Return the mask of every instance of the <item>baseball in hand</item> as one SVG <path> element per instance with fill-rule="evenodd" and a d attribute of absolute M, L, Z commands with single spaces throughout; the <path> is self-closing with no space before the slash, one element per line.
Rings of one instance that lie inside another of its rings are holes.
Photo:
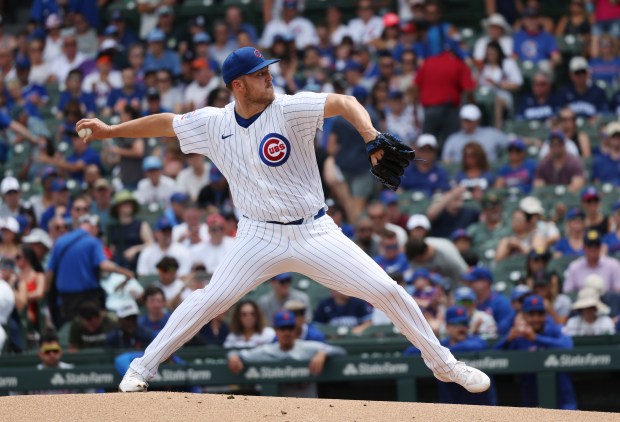
<path fill-rule="evenodd" d="M 78 135 L 82 138 L 84 138 L 91 135 L 92 134 L 92 130 L 90 128 L 86 128 L 84 129 L 80 129 L 78 133 Z"/>

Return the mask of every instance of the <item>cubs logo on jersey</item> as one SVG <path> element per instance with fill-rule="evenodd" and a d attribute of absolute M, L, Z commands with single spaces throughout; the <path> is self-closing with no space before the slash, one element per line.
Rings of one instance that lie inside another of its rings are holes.
<path fill-rule="evenodd" d="M 263 138 L 259 146 L 259 155 L 263 163 L 271 167 L 274 167 L 282 165 L 288 160 L 291 148 L 290 143 L 285 137 L 280 134 L 274 133 L 270 133 Z"/>

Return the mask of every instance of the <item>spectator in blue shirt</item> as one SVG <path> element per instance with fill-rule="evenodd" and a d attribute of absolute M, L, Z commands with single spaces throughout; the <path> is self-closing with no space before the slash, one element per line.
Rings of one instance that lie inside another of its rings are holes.
<path fill-rule="evenodd" d="M 145 70 L 156 70 L 165 69 L 171 72 L 175 77 L 181 74 L 181 65 L 179 55 L 172 51 L 166 49 L 164 43 L 165 39 L 165 35 L 162 30 L 155 28 L 147 35 L 148 49 L 144 62 L 144 66 Z"/>
<path fill-rule="evenodd" d="M 123 84 L 122 88 L 118 88 L 112 89 L 107 98 L 106 102 L 106 106 L 103 112 L 104 116 L 109 116 L 113 114 L 118 115 L 122 112 L 127 104 L 136 109 L 140 109 L 145 94 L 143 88 L 137 84 L 136 74 L 134 69 L 130 67 L 126 67 L 122 71 L 121 75 Z"/>
<path fill-rule="evenodd" d="M 165 295 L 163 291 L 159 286 L 151 285 L 144 289 L 143 299 L 146 312 L 138 318 L 138 325 L 143 328 L 150 330 L 155 335 L 159 334 L 167 322 L 170 316 L 170 312 L 165 308 L 166 304 Z"/>
<path fill-rule="evenodd" d="M 80 14 L 84 16 L 88 22 L 89 26 L 96 29 L 99 28 L 99 4 L 98 0 L 69 0 L 69 12 Z"/>
<path fill-rule="evenodd" d="M 79 305 L 84 302 L 90 300 L 103 305 L 103 298 L 98 276 L 98 270 L 122 274 L 129 278 L 134 278 L 133 273 L 108 260 L 105 256 L 102 244 L 97 237 L 99 230 L 97 216 L 84 215 L 79 219 L 79 227 L 75 230 L 60 237 L 56 242 L 50 254 L 46 277 L 55 281 L 55 287 L 59 295 L 61 306 L 61 314 L 62 320 L 67 321 L 72 319 L 76 316 Z"/>
<path fill-rule="evenodd" d="M 40 25 L 44 24 L 47 17 L 52 14 L 58 14 L 60 10 L 57 0 L 34 0 L 31 9 L 30 14 L 30 18 Z"/>
<path fill-rule="evenodd" d="M 438 143 L 434 135 L 428 134 L 422 134 L 418 138 L 415 144 L 416 154 L 420 160 L 416 161 L 407 167 L 402 178 L 401 188 L 405 190 L 417 191 L 421 191 L 432 197 L 433 193 L 449 191 L 450 187 L 448 174 L 442 166 L 436 162 L 438 150 Z"/>
<path fill-rule="evenodd" d="M 307 312 L 306 305 L 303 301 L 295 299 L 291 299 L 284 304 L 284 309 L 291 312 L 295 315 L 295 330 L 296 338 L 303 340 L 307 340 L 325 342 L 327 337 L 312 323 L 306 321 L 306 314 Z M 273 340 L 277 342 L 277 337 Z"/>
<path fill-rule="evenodd" d="M 553 248 L 555 258 L 563 256 L 584 256 L 584 236 L 586 227 L 585 224 L 585 214 L 583 210 L 579 208 L 571 208 L 566 215 L 566 234 L 556 242 Z"/>
<path fill-rule="evenodd" d="M 510 142 L 508 146 L 508 163 L 498 169 L 495 187 L 500 188 L 508 188 L 515 187 L 519 188 L 522 193 L 527 194 L 530 192 L 535 176 L 537 164 L 535 160 L 527 158 L 527 146 L 522 139 L 515 139 Z"/>
<path fill-rule="evenodd" d="M 560 101 L 562 106 L 568 106 L 578 117 L 593 118 L 603 113 L 608 113 L 609 107 L 605 91 L 592 82 L 589 76 L 589 68 L 586 59 L 582 57 L 573 57 L 570 62 L 569 69 L 569 74 L 571 83 L 562 90 L 560 94 Z"/>
<path fill-rule="evenodd" d="M 71 140 L 73 147 L 73 152 L 65 158 L 59 155 L 52 157 L 40 153 L 39 159 L 41 163 L 47 164 L 56 168 L 60 171 L 68 173 L 70 178 L 78 182 L 82 182 L 84 177 L 84 171 L 88 165 L 93 164 L 101 169 L 102 165 L 100 156 L 98 152 L 86 144 L 78 134 L 73 127 L 65 129 L 65 135 Z"/>
<path fill-rule="evenodd" d="M 550 349 L 573 349 L 573 343 L 571 338 L 563 334 L 560 326 L 555 323 L 551 317 L 547 315 L 543 297 L 536 295 L 530 295 L 523 300 L 522 307 L 523 318 L 516 318 L 508 334 L 496 343 L 495 349 L 532 351 Z M 577 405 L 572 383 L 568 374 L 557 373 L 557 396 L 558 404 L 561 409 L 576 409 Z M 526 374 L 520 376 L 522 405 L 526 407 L 538 407 L 538 392 L 536 374 Z"/>
<path fill-rule="evenodd" d="M 593 182 L 610 183 L 617 187 L 620 186 L 620 123 L 616 122 L 610 122 L 605 129 L 605 133 L 608 139 L 607 144 L 607 154 L 600 154 L 594 157 L 592 167 L 592 178 Z"/>
<path fill-rule="evenodd" d="M 612 215 L 610 217 L 612 224 L 616 229 L 604 235 L 602 241 L 605 246 L 606 246 L 608 255 L 616 255 L 620 250 L 620 224 L 618 224 L 620 221 L 620 201 L 616 201 L 611 208 Z"/>
<path fill-rule="evenodd" d="M 238 6 L 228 6 L 225 15 L 225 21 L 229 30 L 229 40 L 236 42 L 237 38 L 236 37 L 238 32 L 242 31 L 247 34 L 254 44 L 258 43 L 258 38 L 256 30 L 254 26 L 244 21 L 244 17 L 242 9 Z"/>
<path fill-rule="evenodd" d="M 381 235 L 380 250 L 380 254 L 372 258 L 377 262 L 377 264 L 389 274 L 392 273 L 405 273 L 409 268 L 409 264 L 407 258 L 400 248 L 396 233 L 387 229 L 385 229 Z"/>
<path fill-rule="evenodd" d="M 107 333 L 104 343 L 104 349 L 125 349 L 144 350 L 154 338 L 154 333 L 138 323 L 139 309 L 135 301 L 129 301 L 120 307 L 116 312 L 118 320 L 118 328 Z"/>
<path fill-rule="evenodd" d="M 348 296 L 332 289 L 331 296 L 320 301 L 314 312 L 314 322 L 334 326 L 341 326 L 350 327 L 353 333 L 360 333 L 366 328 L 372 324 L 371 318 L 372 316 L 372 307 L 366 302 L 357 298 Z"/>
<path fill-rule="evenodd" d="M 161 106 L 161 96 L 157 88 L 153 88 L 148 89 L 145 96 L 147 105 L 146 109 L 141 113 L 145 116 L 166 112 L 170 111 Z"/>
<path fill-rule="evenodd" d="M 558 98 L 552 87 L 553 82 L 551 74 L 540 69 L 534 76 L 532 82 L 532 87 L 531 92 L 525 93 L 522 97 L 517 108 L 516 115 L 516 120 L 525 120 L 548 121 L 555 116 L 560 107 Z"/>
<path fill-rule="evenodd" d="M 82 91 L 83 75 L 79 69 L 74 69 L 69 72 L 66 81 L 66 89 L 60 95 L 57 106 L 57 117 L 62 118 L 65 108 L 71 99 L 79 101 L 81 108 L 86 110 L 86 117 L 94 117 L 97 110 L 94 94 Z"/>
<path fill-rule="evenodd" d="M 49 231 L 48 223 L 56 216 L 59 209 L 66 209 L 62 216 L 63 217 L 70 217 L 70 193 L 65 180 L 63 179 L 57 178 L 52 181 L 50 189 L 51 193 L 52 204 L 42 213 L 39 225 L 45 230 Z"/>
<path fill-rule="evenodd" d="M 620 81 L 620 58 L 616 53 L 617 42 L 610 34 L 605 34 L 599 38 L 599 42 L 600 56 L 589 59 L 589 63 L 592 73 L 592 78 L 596 81 L 604 81 L 609 87 Z"/>
<path fill-rule="evenodd" d="M 528 7 L 524 10 L 522 19 L 523 29 L 518 31 L 514 35 L 514 52 L 517 58 L 522 61 L 528 60 L 537 64 L 544 61 L 551 61 L 555 66 L 561 62 L 561 56 L 558 50 L 555 38 L 552 34 L 546 31 L 542 28 L 537 9 Z"/>
<path fill-rule="evenodd" d="M 446 331 L 447 337 L 443 339 L 440 343 L 454 353 L 467 352 L 476 352 L 484 350 L 488 348 L 488 343 L 476 335 L 469 335 L 469 320 L 467 309 L 462 306 L 451 306 L 446 311 L 445 319 L 446 321 Z M 478 394 L 470 393 L 461 387 L 453 383 L 438 383 L 440 403 L 459 404 L 486 405 L 497 405 L 496 393 L 493 383 L 488 391 Z M 420 355 L 419 350 L 414 346 L 410 346 L 404 353 L 404 355 Z"/>
<path fill-rule="evenodd" d="M 500 335 L 506 334 L 502 330 L 503 322 L 513 317 L 514 311 L 511 306 L 509 300 L 502 294 L 491 289 L 491 285 L 493 280 L 493 276 L 491 272 L 487 267 L 479 266 L 474 268 L 468 273 L 464 275 L 463 280 L 473 289 L 476 294 L 477 300 L 476 306 L 478 310 L 491 314 L 495 320 L 498 326 L 498 331 Z"/>
<path fill-rule="evenodd" d="M 110 24 L 117 28 L 117 33 L 115 39 L 122 45 L 123 49 L 127 51 L 131 46 L 139 41 L 139 39 L 135 33 L 126 27 L 126 22 L 122 15 L 121 11 L 117 9 L 111 12 L 110 19 Z"/>

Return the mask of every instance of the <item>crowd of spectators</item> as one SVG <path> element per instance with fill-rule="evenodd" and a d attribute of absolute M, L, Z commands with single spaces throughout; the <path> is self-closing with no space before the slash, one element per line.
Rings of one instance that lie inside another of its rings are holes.
<path fill-rule="evenodd" d="M 88 0 L 65 2 L 34 0 L 29 21 L 13 34 L 0 24 L 0 158 L 6 171 L 0 183 L 0 351 L 13 354 L 37 347 L 44 365 L 62 367 L 60 343 L 49 331 L 68 331 L 68 352 L 94 348 L 142 350 L 164 326 L 170 314 L 193 290 L 204 288 L 233 241 L 239 216 L 224 175 L 201 154 L 182 155 L 175 139 L 112 139 L 86 146 L 74 130 L 79 119 L 97 116 L 113 124 L 160 112 L 186 113 L 203 106 L 224 107 L 233 99 L 218 75 L 224 58 L 237 48 L 253 44 L 281 62 L 269 67 L 277 93 L 288 94 L 308 90 L 352 95 L 366 107 L 377 130 L 393 133 L 416 150 L 420 159 L 406 169 L 399 192 L 382 191 L 368 171 L 368 158 L 361 136 L 342 118 L 327 119 L 316 138 L 316 154 L 331 218 L 369 255 L 415 298 L 435 332 L 451 350 L 571 348 L 573 336 L 613 334 L 620 328 L 620 189 L 620 6 L 610 0 L 571 0 L 559 20 L 545 15 L 540 1 L 485 1 L 487 16 L 469 41 L 455 25 L 443 19 L 440 0 L 359 1 L 350 20 L 338 7 L 327 4 L 323 19 L 314 23 L 304 16 L 304 0 L 263 1 L 263 22 L 248 21 L 241 6 L 229 6 L 223 16 L 195 16 L 185 24 L 175 17 L 175 1 L 138 0 L 139 27 L 133 28 L 119 9 Z M 361 300 L 335 292 L 317 301 L 293 287 L 293 275 L 284 273 L 269 280 L 271 291 L 255 301 L 246 299 L 205 326 L 190 344 L 256 349 L 228 355 L 231 371 L 241 372 L 244 362 L 291 357 L 311 361 L 311 373 L 319 373 L 326 357 L 344 352 L 319 343 L 327 341 L 321 327 L 343 326 L 356 335 L 375 325 L 390 324 L 385 315 Z M 576 407 L 569 377 L 560 377 L 558 390 L 565 408 Z M 501 278 L 501 266 L 522 261 L 518 280 Z M 474 399 L 446 386 L 441 400 L 460 402 Z M 536 406 L 531 377 L 522 381 L 524 403 Z M 570 36 L 580 50 L 568 55 L 558 46 Z M 493 391 L 475 402 L 496 403 Z M 301 394 L 316 395 L 315 386 L 307 386 Z"/>

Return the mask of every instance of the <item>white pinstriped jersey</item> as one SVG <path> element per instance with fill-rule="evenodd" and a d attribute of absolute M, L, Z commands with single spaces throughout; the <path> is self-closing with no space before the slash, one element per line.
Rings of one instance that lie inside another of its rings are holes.
<path fill-rule="evenodd" d="M 236 122 L 234 110 L 235 102 L 230 103 L 223 109 L 207 107 L 182 115 L 175 116 L 173 126 L 179 140 L 181 149 L 185 153 L 198 153 L 209 157 L 228 180 L 235 205 L 243 214 L 255 220 L 288 222 L 313 215 L 324 206 L 324 196 L 314 150 L 314 141 L 317 129 L 321 129 L 323 125 L 324 107 L 327 94 L 302 92 L 294 95 L 276 95 L 275 99 L 246 130 Z"/>

